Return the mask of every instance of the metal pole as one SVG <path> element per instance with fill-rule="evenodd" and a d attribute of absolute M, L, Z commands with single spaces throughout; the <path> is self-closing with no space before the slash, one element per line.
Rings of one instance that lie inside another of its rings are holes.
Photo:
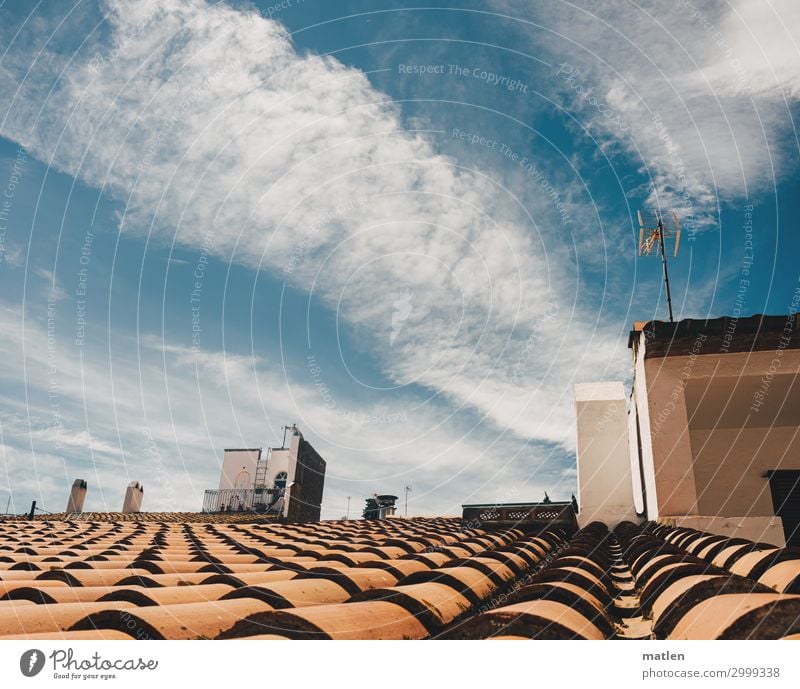
<path fill-rule="evenodd" d="M 347 505 L 346 520 L 349 520 L 349 516 L 350 506 L 351 496 L 348 496 L 347 499 Z"/>
<path fill-rule="evenodd" d="M 5 512 L 5 514 L 8 514 L 8 510 L 10 505 L 11 497 L 11 495 L 10 494 L 7 502 L 7 506 Z"/>
<path fill-rule="evenodd" d="M 666 255 L 663 234 L 663 225 L 659 216 L 658 223 L 658 227 L 660 247 L 662 258 L 663 269 L 669 313 L 670 322 L 674 322 L 669 281 Z"/>

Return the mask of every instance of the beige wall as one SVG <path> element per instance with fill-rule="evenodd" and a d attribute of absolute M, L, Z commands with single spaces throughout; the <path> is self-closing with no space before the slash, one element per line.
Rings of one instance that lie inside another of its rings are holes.
<path fill-rule="evenodd" d="M 747 428 L 738 430 L 730 429 L 691 431 L 691 439 L 695 454 L 694 462 L 695 480 L 698 493 L 699 513 L 707 515 L 724 514 L 746 516 L 771 516 L 775 513 L 771 498 L 768 479 L 762 475 L 769 469 L 800 469 L 800 435 L 797 428 Z"/>
<path fill-rule="evenodd" d="M 682 517 L 669 517 L 658 519 L 659 523 L 671 526 L 684 527 L 730 537 L 744 538 L 753 541 L 772 544 L 778 547 L 785 547 L 784 531 L 782 521 L 779 517 L 719 517 L 686 516 Z"/>
<path fill-rule="evenodd" d="M 686 408 L 683 391 L 682 376 L 689 362 L 689 357 L 668 357 L 664 358 L 645 359 L 643 367 L 645 376 L 647 414 L 649 419 L 649 434 L 652 456 L 652 482 L 654 491 L 648 486 L 648 510 L 651 515 L 656 501 L 658 516 L 697 514 L 696 495 Z"/>
<path fill-rule="evenodd" d="M 800 350 L 783 350 L 779 356 L 775 351 L 654 358 L 644 361 L 653 468 L 658 504 L 657 515 L 774 516 L 768 481 L 762 474 L 769 469 L 785 468 L 800 469 Z"/>
<path fill-rule="evenodd" d="M 637 521 L 633 497 L 628 431 L 627 403 L 623 384 L 619 382 L 575 384 L 574 389 L 576 407 L 578 495 L 579 510 L 578 523 L 581 528 L 594 521 L 601 521 L 611 528 L 621 521 Z"/>

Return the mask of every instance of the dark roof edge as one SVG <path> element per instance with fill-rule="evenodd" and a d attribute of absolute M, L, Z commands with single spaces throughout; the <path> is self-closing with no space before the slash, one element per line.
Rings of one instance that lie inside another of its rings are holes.
<path fill-rule="evenodd" d="M 510 508 L 538 506 L 549 507 L 555 507 L 572 505 L 572 501 L 557 501 L 547 502 L 528 501 L 530 502 L 506 503 L 486 503 L 462 504 L 462 509 L 467 508 L 495 508 L 506 507 Z"/>
<path fill-rule="evenodd" d="M 723 337 L 727 335 L 730 340 L 744 338 L 749 340 L 767 333 L 779 333 L 787 331 L 793 334 L 798 332 L 800 323 L 795 314 L 777 315 L 755 314 L 748 317 L 735 317 L 725 316 L 712 319 L 685 319 L 674 322 L 655 320 L 648 321 L 639 329 L 630 330 L 628 341 L 629 349 L 638 340 L 640 332 L 645 332 L 646 342 L 659 341 L 671 341 L 686 338 L 695 338 L 700 335 Z"/>

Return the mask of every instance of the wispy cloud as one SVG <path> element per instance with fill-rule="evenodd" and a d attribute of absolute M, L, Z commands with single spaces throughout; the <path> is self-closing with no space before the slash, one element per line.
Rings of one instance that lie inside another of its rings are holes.
<path fill-rule="evenodd" d="M 46 281 L 46 293 L 49 300 L 56 301 L 62 301 L 68 298 L 68 294 L 56 277 L 53 271 L 40 267 L 35 267 L 31 270 L 35 275 Z"/>
<path fill-rule="evenodd" d="M 800 5 L 792 0 L 773 0 L 761 4 L 742 0 L 720 3 L 701 0 L 681 0 L 675 3 L 617 0 L 600 4 L 548 2 L 537 5 L 537 20 L 545 29 L 535 33 L 536 47 L 545 49 L 555 64 L 562 98 L 589 129 L 606 142 L 607 149 L 637 158 L 650 183 L 637 193 L 650 205 L 677 208 L 696 230 L 712 223 L 718 205 L 767 190 L 792 168 L 783 152 L 787 141 L 798 148 L 790 106 L 800 98 L 800 46 L 793 31 L 800 21 Z M 534 30 L 527 23 L 530 4 L 519 0 L 494 0 L 493 6 L 520 19 L 516 26 L 530 36 Z"/>
<path fill-rule="evenodd" d="M 417 384 L 458 409 L 469 409 L 519 437 L 575 446 L 570 385 L 575 380 L 625 376 L 624 326 L 608 325 L 576 303 L 567 239 L 544 255 L 531 234 L 528 213 L 509 192 L 479 170 L 467 170 L 439 152 L 423 134 L 405 131 L 399 108 L 371 85 L 366 75 L 329 57 L 297 53 L 282 25 L 255 14 L 197 0 L 103 3 L 106 21 L 74 55 L 59 52 L 59 32 L 44 45 L 23 34 L 14 48 L 15 62 L 1 74 L 3 87 L 14 94 L 0 132 L 26 145 L 36 156 L 127 202 L 121 227 L 272 272 L 335 310 L 344 323 L 358 330 L 361 346 L 377 356 L 386 373 L 398 386 Z M 413 306 L 398 327 L 394 305 L 412 292 Z M 555 303 L 561 316 L 552 324 L 547 318 Z M 69 20 L 58 31 L 71 31 Z"/>

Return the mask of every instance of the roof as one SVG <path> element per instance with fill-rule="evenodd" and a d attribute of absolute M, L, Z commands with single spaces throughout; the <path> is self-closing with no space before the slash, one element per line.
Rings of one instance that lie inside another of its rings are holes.
<path fill-rule="evenodd" d="M 251 512 L 137 512 L 133 513 L 113 512 L 83 512 L 79 513 L 62 513 L 36 514 L 33 520 L 48 522 L 146 522 L 193 524 L 202 523 L 254 523 L 273 522 L 279 520 L 280 515 L 272 514 L 258 514 Z M 28 520 L 26 515 L 6 517 L 0 516 L 0 524 L 5 520 Z"/>
<path fill-rule="evenodd" d="M 800 633 L 800 557 L 797 551 L 670 526 L 622 524 L 612 531 L 593 522 L 570 538 L 554 528 L 532 536 L 514 528 L 495 531 L 463 530 L 458 518 L 419 518 L 413 519 L 332 521 L 304 524 L 163 522 L 143 521 L 0 521 L 0 638 L 101 639 L 276 638 L 390 639 L 454 638 L 641 639 L 780 638 Z"/>
<path fill-rule="evenodd" d="M 628 339 L 628 348 L 634 347 L 639 341 L 639 333 L 644 331 L 646 342 L 645 358 L 686 355 L 696 351 L 698 338 L 702 338 L 702 354 L 727 353 L 773 350 L 780 344 L 782 349 L 800 349 L 800 320 L 793 315 L 770 315 L 757 314 L 747 317 L 723 317 L 712 319 L 685 319 L 674 322 L 657 321 L 635 322 Z"/>

